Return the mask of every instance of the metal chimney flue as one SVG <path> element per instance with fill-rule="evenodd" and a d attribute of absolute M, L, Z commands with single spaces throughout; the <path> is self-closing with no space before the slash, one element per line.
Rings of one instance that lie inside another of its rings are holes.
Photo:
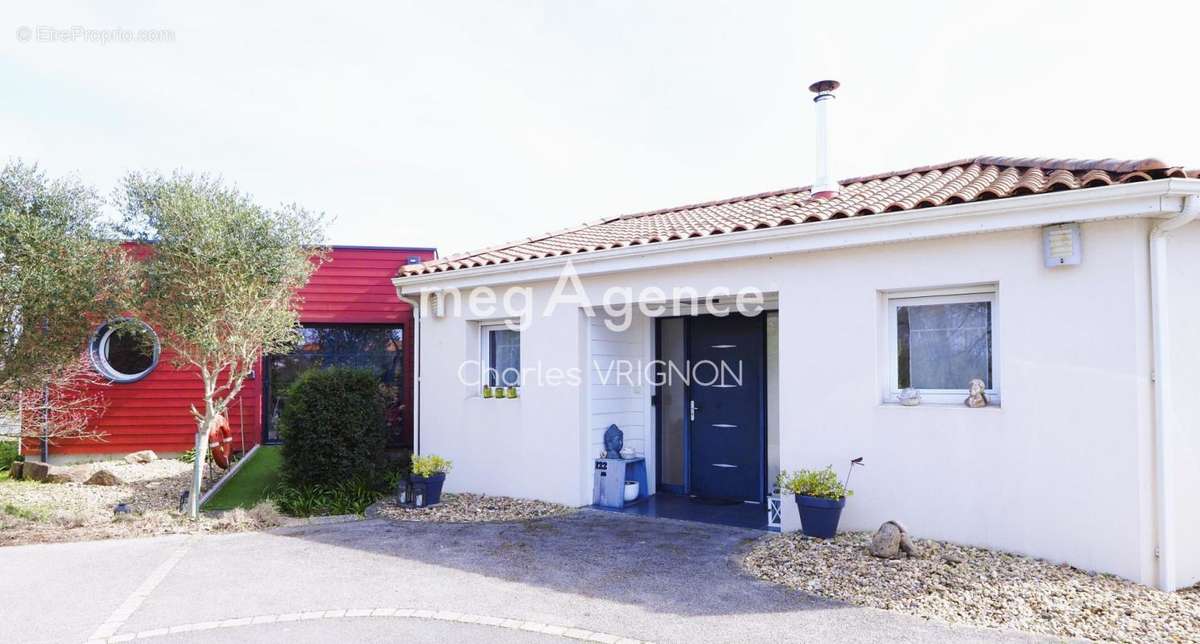
<path fill-rule="evenodd" d="M 814 93 L 816 133 L 816 175 L 811 190 L 811 197 L 815 199 L 828 199 L 838 194 L 841 186 L 832 178 L 830 156 L 830 138 L 829 109 L 835 97 L 833 93 L 841 84 L 834 80 L 822 80 L 809 85 L 809 90 Z"/>

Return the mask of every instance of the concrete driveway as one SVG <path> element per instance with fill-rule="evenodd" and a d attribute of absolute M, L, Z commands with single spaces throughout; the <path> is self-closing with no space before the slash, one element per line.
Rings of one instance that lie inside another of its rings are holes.
<path fill-rule="evenodd" d="M 168 641 L 461 641 L 533 642 L 646 640 L 664 642 L 796 641 L 801 642 L 930 642 L 1035 641 L 1019 634 L 947 626 L 893 613 L 817 600 L 752 579 L 739 568 L 737 557 L 761 532 L 584 510 L 570 517 L 515 524 L 399 524 L 375 520 L 229 535 L 187 536 L 1 548 L 0 565 L 6 577 L 0 594 L 7 641 L 40 642 L 128 641 L 135 638 Z"/>

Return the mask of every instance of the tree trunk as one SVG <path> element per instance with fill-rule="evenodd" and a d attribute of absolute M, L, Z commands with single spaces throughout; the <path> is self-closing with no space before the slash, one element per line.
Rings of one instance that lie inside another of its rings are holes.
<path fill-rule="evenodd" d="M 42 402 L 42 434 L 40 443 L 41 461 L 45 463 L 49 462 L 50 411 L 50 399 L 49 382 L 43 383 Z"/>
<path fill-rule="evenodd" d="M 194 448 L 193 475 L 189 503 L 189 515 L 193 520 L 198 519 L 200 504 L 203 467 L 207 454 L 207 431 L 204 426 L 205 422 L 199 422 Z"/>

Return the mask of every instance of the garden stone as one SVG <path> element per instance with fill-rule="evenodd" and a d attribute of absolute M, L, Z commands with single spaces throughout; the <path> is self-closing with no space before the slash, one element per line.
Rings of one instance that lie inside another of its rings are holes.
<path fill-rule="evenodd" d="M 920 552 L 909 536 L 908 531 L 901 526 L 900 550 L 908 556 L 911 557 L 920 557 Z"/>
<path fill-rule="evenodd" d="M 50 467 L 42 482 L 50 484 L 56 484 L 69 483 L 74 481 L 70 471 L 63 468 L 55 467 Z"/>
<path fill-rule="evenodd" d="M 130 464 L 141 464 L 148 463 L 159 459 L 157 455 L 153 450 L 142 450 L 126 455 L 124 460 Z"/>
<path fill-rule="evenodd" d="M 86 485 L 113 486 L 122 485 L 124 482 L 117 476 L 107 469 L 100 469 L 94 473 L 84 482 Z"/>
<path fill-rule="evenodd" d="M 870 554 L 876 557 L 887 559 L 892 559 L 900 556 L 900 544 L 902 532 L 899 526 L 891 520 L 882 524 L 872 538 L 869 547 Z"/>
<path fill-rule="evenodd" d="M 883 523 L 872 538 L 869 549 L 871 555 L 886 559 L 893 559 L 905 556 L 919 556 L 919 552 L 909 536 L 905 527 L 897 521 L 888 521 Z"/>
<path fill-rule="evenodd" d="M 10 478 L 14 480 L 19 480 L 23 478 L 23 468 L 24 462 L 20 461 L 15 461 L 11 463 L 9 472 L 10 474 Z"/>
<path fill-rule="evenodd" d="M 49 473 L 50 469 L 49 465 L 45 463 L 37 461 L 25 461 L 22 470 L 24 480 L 40 481 L 44 481 Z"/>

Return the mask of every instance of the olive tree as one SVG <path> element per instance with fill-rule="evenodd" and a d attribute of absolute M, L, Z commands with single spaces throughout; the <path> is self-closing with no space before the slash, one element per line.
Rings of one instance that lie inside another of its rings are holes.
<path fill-rule="evenodd" d="M 22 424 L 22 438 L 40 439 L 44 460 L 48 446 L 56 439 L 99 438 L 88 421 L 97 402 L 93 385 L 101 381 L 80 356 L 94 326 L 125 308 L 132 283 L 131 263 L 119 241 L 104 233 L 102 202 L 93 190 L 72 179 L 50 179 L 34 165 L 14 161 L 0 171 L 0 411 L 11 416 L 26 411 Z"/>
<path fill-rule="evenodd" d="M 123 211 L 123 229 L 128 236 L 150 243 L 152 249 L 139 265 L 144 279 L 144 297 L 138 309 L 144 320 L 156 327 L 176 366 L 195 369 L 203 385 L 202 407 L 190 407 L 196 422 L 194 472 L 190 498 L 190 515 L 198 516 L 202 465 L 207 455 L 207 435 L 238 394 L 263 355 L 291 351 L 298 341 L 298 292 L 324 257 L 324 218 L 293 205 L 272 209 L 256 204 L 250 196 L 212 177 L 179 173 L 170 176 L 134 174 L 127 176 L 118 195 Z"/>

